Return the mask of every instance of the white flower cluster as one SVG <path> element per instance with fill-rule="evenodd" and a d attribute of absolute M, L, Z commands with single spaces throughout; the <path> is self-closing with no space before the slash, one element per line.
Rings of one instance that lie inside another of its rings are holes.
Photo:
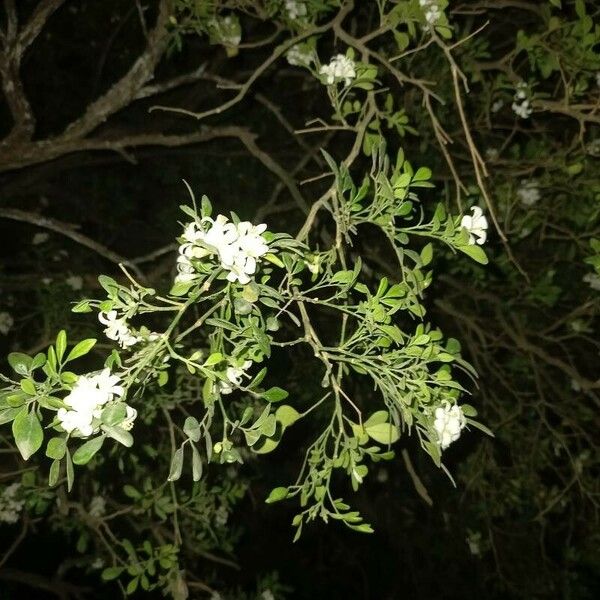
<path fill-rule="evenodd" d="M 122 396 L 125 391 L 120 384 L 120 377 L 111 374 L 107 367 L 102 372 L 93 375 L 89 374 L 80 376 L 71 391 L 64 399 L 64 404 L 69 408 L 59 408 L 57 417 L 63 429 L 69 433 L 73 432 L 81 437 L 88 437 L 99 430 L 94 420 L 99 419 L 104 406 Z M 137 416 L 137 411 L 126 404 L 126 415 L 124 419 L 119 425 L 122 429 L 130 430 Z"/>
<path fill-rule="evenodd" d="M 338 54 L 330 60 L 329 64 L 321 66 L 319 73 L 326 76 L 327 85 L 331 85 L 344 79 L 345 86 L 349 86 L 356 75 L 356 66 L 353 60 L 342 54 Z"/>
<path fill-rule="evenodd" d="M 297 66 L 308 67 L 314 60 L 314 52 L 305 45 L 297 44 L 292 46 L 286 54 L 286 58 L 289 64 L 293 66 Z"/>
<path fill-rule="evenodd" d="M 446 449 L 451 443 L 459 439 L 462 430 L 466 424 L 466 419 L 461 407 L 457 405 L 453 405 L 445 401 L 442 405 L 435 410 L 434 428 L 438 436 L 439 443 L 442 449 Z"/>
<path fill-rule="evenodd" d="M 285 0 L 285 9 L 289 18 L 293 20 L 307 16 L 307 8 L 305 2 L 298 0 Z"/>
<path fill-rule="evenodd" d="M 428 23 L 433 26 L 438 22 L 442 15 L 442 13 L 436 1 L 437 0 L 419 0 L 419 4 L 425 13 L 425 18 Z"/>
<path fill-rule="evenodd" d="M 18 492 L 22 484 L 15 482 L 4 489 L 0 495 L 0 523 L 14 524 L 19 520 L 19 516 L 24 506 L 24 500 L 20 499 L 17 499 Z"/>
<path fill-rule="evenodd" d="M 127 325 L 125 317 L 119 317 L 116 310 L 111 310 L 107 312 L 101 312 L 98 314 L 98 318 L 101 323 L 107 326 L 104 330 L 105 335 L 110 339 L 118 342 L 119 346 L 124 349 L 132 346 L 141 341 L 141 337 L 134 334 Z"/>
<path fill-rule="evenodd" d="M 538 181 L 534 179 L 523 180 L 517 192 L 517 195 L 524 206 L 530 207 L 536 204 L 541 198 Z"/>
<path fill-rule="evenodd" d="M 0 313 L 0 333 L 6 336 L 14 325 L 14 319 L 8 312 L 4 311 Z"/>
<path fill-rule="evenodd" d="M 463 216 L 460 225 L 468 231 L 469 235 L 469 244 L 472 245 L 476 244 L 483 245 L 487 239 L 488 222 L 481 208 L 477 206 L 471 208 L 473 214 Z"/>
<path fill-rule="evenodd" d="M 218 382 L 218 389 L 220 393 L 225 395 L 230 394 L 234 391 L 234 389 L 240 386 L 247 370 L 251 367 L 253 361 L 247 360 L 240 366 L 231 366 L 227 368 L 225 374 L 228 381 L 220 380 Z"/>
<path fill-rule="evenodd" d="M 583 281 L 589 284 L 591 288 L 597 291 L 600 291 L 600 275 L 596 273 L 588 273 L 583 277 Z"/>
<path fill-rule="evenodd" d="M 532 114 L 533 110 L 530 103 L 528 85 L 524 82 L 519 82 L 517 85 L 512 104 L 511 106 L 513 111 L 521 118 L 526 119 Z"/>
<path fill-rule="evenodd" d="M 266 229 L 266 224 L 254 225 L 247 221 L 236 224 L 229 222 L 227 217 L 219 215 L 214 220 L 208 217 L 203 218 L 200 224 L 193 222 L 186 225 L 183 237 L 184 241 L 179 248 L 179 256 L 177 260 L 178 274 L 175 281 L 182 282 L 192 281 L 196 276 L 192 260 L 215 254 L 217 255 L 222 268 L 228 271 L 227 280 L 231 282 L 238 282 L 243 285 L 249 283 L 257 268 L 257 261 L 270 250 L 262 234 Z M 204 223 L 210 223 L 210 227 L 207 231 L 203 227 Z"/>

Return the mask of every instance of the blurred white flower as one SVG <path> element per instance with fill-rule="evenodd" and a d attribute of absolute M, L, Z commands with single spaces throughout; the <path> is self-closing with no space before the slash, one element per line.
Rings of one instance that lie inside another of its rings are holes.
<path fill-rule="evenodd" d="M 289 64 L 295 66 L 301 66 L 308 67 L 314 60 L 314 52 L 304 45 L 296 44 L 290 48 L 286 54 L 286 58 Z"/>
<path fill-rule="evenodd" d="M 475 245 L 473 244 L 483 245 L 487 238 L 488 222 L 481 208 L 477 206 L 471 208 L 473 214 L 463 216 L 461 220 L 460 225 L 468 231 L 469 235 L 469 245 Z"/>
<path fill-rule="evenodd" d="M 419 4 L 424 11 L 426 21 L 431 25 L 435 25 L 440 19 L 442 14 L 436 0 L 419 0 Z"/>
<path fill-rule="evenodd" d="M 529 89 L 527 83 L 523 82 L 519 82 L 516 87 L 512 105 L 511 106 L 514 113 L 521 118 L 526 119 L 532 114 L 533 110 L 530 103 L 529 94 Z"/>
<path fill-rule="evenodd" d="M 583 277 L 583 281 L 589 284 L 591 288 L 597 291 L 600 291 L 600 275 L 596 273 L 588 273 Z"/>
<path fill-rule="evenodd" d="M 518 190 L 517 191 L 517 195 L 524 206 L 530 207 L 536 204 L 541 198 L 538 181 L 534 179 L 522 181 Z"/>
<path fill-rule="evenodd" d="M 14 324 L 14 319 L 8 312 L 4 311 L 0 313 L 0 334 L 7 335 L 12 328 Z"/>
<path fill-rule="evenodd" d="M 32 241 L 32 245 L 39 245 L 44 243 L 48 240 L 50 236 L 49 233 L 45 232 L 38 232 L 33 236 Z"/>
<path fill-rule="evenodd" d="M 88 511 L 92 517 L 99 518 L 103 516 L 106 512 L 106 501 L 104 497 L 97 495 L 91 499 Z"/>
<path fill-rule="evenodd" d="M 291 20 L 295 20 L 299 18 L 307 15 L 307 8 L 305 2 L 298 0 L 285 0 L 285 8 L 287 12 L 288 16 Z"/>
<path fill-rule="evenodd" d="M 497 99 L 491 106 L 491 110 L 493 113 L 497 113 L 504 105 L 504 101 L 500 99 Z"/>
<path fill-rule="evenodd" d="M 23 499 L 19 499 L 18 497 L 21 484 L 16 482 L 4 488 L 0 494 L 0 523 L 15 524 L 19 519 L 19 517 L 25 503 Z"/>
<path fill-rule="evenodd" d="M 83 279 L 81 276 L 75 275 L 70 275 L 65 281 L 65 283 L 75 291 L 78 291 L 82 289 L 83 285 Z"/>

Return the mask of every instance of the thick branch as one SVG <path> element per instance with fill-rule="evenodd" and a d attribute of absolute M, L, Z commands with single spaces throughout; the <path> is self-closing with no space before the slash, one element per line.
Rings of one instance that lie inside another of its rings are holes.
<path fill-rule="evenodd" d="M 168 37 L 166 27 L 172 8 L 172 0 L 161 0 L 157 19 L 155 27 L 149 32 L 146 49 L 133 65 L 126 75 L 111 87 L 104 95 L 88 106 L 84 114 L 68 126 L 65 131 L 56 141 L 61 141 L 84 137 L 95 129 L 112 115 L 128 105 L 135 99 L 142 88 L 153 76 L 155 70 L 167 46 Z"/>
<path fill-rule="evenodd" d="M 50 17 L 66 0 L 44 0 L 36 8 L 20 34 L 18 46 L 20 56 L 22 56 L 24 51 L 33 43 L 43 28 Z"/>

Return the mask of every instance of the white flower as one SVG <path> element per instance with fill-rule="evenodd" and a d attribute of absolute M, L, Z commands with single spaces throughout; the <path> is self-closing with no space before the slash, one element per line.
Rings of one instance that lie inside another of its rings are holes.
<path fill-rule="evenodd" d="M 83 278 L 80 276 L 74 275 L 70 275 L 65 281 L 65 283 L 75 291 L 78 291 L 82 289 L 83 285 Z"/>
<path fill-rule="evenodd" d="M 38 232 L 33 236 L 32 241 L 32 245 L 39 245 L 44 243 L 49 239 L 50 235 L 46 232 Z"/>
<path fill-rule="evenodd" d="M 591 288 L 597 291 L 600 291 L 600 275 L 596 273 L 588 273 L 583 277 L 583 281 L 589 284 Z"/>
<path fill-rule="evenodd" d="M 487 233 L 488 223 L 486 218 L 483 214 L 482 208 L 475 206 L 472 209 L 472 216 L 468 215 L 463 216 L 460 225 L 469 232 L 469 244 L 472 245 L 476 244 L 483 245 L 487 238 Z"/>
<path fill-rule="evenodd" d="M 307 15 L 307 8 L 305 3 L 299 0 L 285 0 L 285 8 L 288 14 L 288 16 L 291 20 L 295 20 L 299 18 Z"/>
<path fill-rule="evenodd" d="M 219 380 L 219 390 L 221 394 L 231 394 L 233 390 L 241 385 L 244 376 L 247 369 L 251 367 L 253 361 L 247 360 L 240 366 L 231 366 L 227 368 L 225 373 L 228 381 Z"/>
<path fill-rule="evenodd" d="M 118 376 L 111 374 L 108 368 L 94 375 L 89 374 L 80 376 L 70 392 L 63 401 L 68 408 L 60 408 L 57 413 L 57 417 L 63 429 L 69 433 L 74 432 L 81 437 L 90 437 L 97 429 L 93 420 L 99 418 L 104 405 L 123 395 L 124 391 Z"/>
<path fill-rule="evenodd" d="M 273 594 L 270 589 L 267 589 L 263 591 L 261 595 L 261 600 L 275 600 L 275 598 Z"/>
<path fill-rule="evenodd" d="M 110 369 L 104 368 L 100 373 L 89 378 L 97 388 L 100 395 L 107 398 L 101 403 L 103 404 L 108 401 L 115 399 L 115 396 L 120 397 L 124 394 L 124 388 L 119 384 L 121 380 L 119 376 L 110 374 Z"/>
<path fill-rule="evenodd" d="M 319 73 L 326 76 L 327 85 L 331 85 L 340 81 L 343 79 L 346 86 L 349 86 L 354 78 L 356 77 L 355 62 L 351 59 L 342 54 L 338 54 L 330 60 L 330 64 L 321 66 Z"/>
<path fill-rule="evenodd" d="M 125 419 L 118 425 L 123 429 L 127 431 L 131 430 L 133 428 L 134 422 L 137 417 L 137 410 L 126 404 L 126 414 Z"/>
<path fill-rule="evenodd" d="M 534 179 L 530 180 L 523 180 L 517 192 L 517 194 L 522 204 L 527 207 L 530 207 L 536 204 L 541 198 L 541 194 L 538 185 L 538 181 Z"/>
<path fill-rule="evenodd" d="M 300 44 L 296 44 L 290 48 L 286 54 L 286 58 L 289 64 L 293 66 L 301 66 L 308 67 L 314 60 L 314 52 L 306 47 Z"/>
<path fill-rule="evenodd" d="M 98 518 L 103 517 L 106 512 L 106 501 L 104 497 L 97 495 L 91 499 L 88 512 L 93 517 Z"/>
<path fill-rule="evenodd" d="M 202 221 L 211 225 L 206 231 L 200 228 L 194 223 L 186 226 L 184 236 L 185 240 L 192 240 L 181 245 L 179 250 L 180 254 L 177 260 L 178 274 L 175 281 L 191 281 L 197 276 L 191 258 L 202 258 L 208 255 L 217 255 L 222 268 L 228 271 L 227 277 L 228 281 L 234 282 L 238 281 L 244 285 L 250 282 L 256 271 L 258 259 L 268 252 L 269 248 L 265 239 L 262 235 L 266 229 L 266 224 L 255 225 L 247 221 L 236 224 L 229 222 L 227 217 L 220 215 L 215 219 L 205 217 Z"/>
<path fill-rule="evenodd" d="M 174 280 L 177 282 L 181 282 L 185 283 L 194 280 L 196 277 L 196 272 L 193 265 L 188 257 L 184 254 L 180 254 L 177 259 L 177 267 L 178 273 Z"/>
<path fill-rule="evenodd" d="M 462 430 L 466 424 L 466 419 L 460 406 L 456 405 L 451 405 L 447 402 L 443 402 L 441 407 L 436 408 L 435 413 L 434 428 L 438 436 L 438 442 L 442 449 L 446 449 L 450 444 L 459 438 Z"/>
<path fill-rule="evenodd" d="M 517 85 L 513 100 L 511 107 L 517 116 L 524 119 L 529 118 L 533 111 L 530 103 L 528 85 L 524 82 L 519 82 Z"/>
<path fill-rule="evenodd" d="M 125 317 L 118 317 L 117 310 L 111 310 L 107 312 L 100 312 L 98 318 L 101 323 L 107 326 L 104 330 L 105 335 L 110 339 L 118 342 L 119 345 L 124 349 L 134 345 L 140 341 L 139 337 L 133 334 L 127 325 Z"/>
<path fill-rule="evenodd" d="M 442 14 L 436 0 L 418 0 L 421 7 L 425 12 L 425 18 L 427 22 L 431 25 L 435 25 L 440 18 Z"/>
<path fill-rule="evenodd" d="M 3 335 L 7 335 L 13 326 L 14 324 L 14 320 L 12 316 L 8 312 L 4 311 L 5 312 L 0 312 L 0 331 Z"/>

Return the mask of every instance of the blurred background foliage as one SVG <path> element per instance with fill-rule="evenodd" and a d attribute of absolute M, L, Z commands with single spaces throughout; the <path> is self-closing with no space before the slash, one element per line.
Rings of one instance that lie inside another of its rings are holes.
<path fill-rule="evenodd" d="M 281 480 L 294 478 L 297 457 L 285 453 L 306 443 L 306 430 L 292 431 L 287 447 L 238 468 L 210 469 L 196 501 L 204 503 L 205 523 L 194 522 L 186 568 L 197 584 L 190 597 L 210 597 L 210 589 L 225 590 L 223 598 L 302 598 L 596 598 L 600 592 L 598 335 L 600 251 L 600 86 L 600 4 L 590 1 L 451 1 L 444 11 L 453 29 L 453 54 L 471 90 L 462 95 L 470 132 L 466 135 L 455 100 L 455 84 L 446 54 L 407 15 L 417 14 L 419 2 L 356 1 L 345 20 L 346 29 L 381 57 L 403 56 L 392 64 L 429 84 L 442 101 L 428 107 L 418 86 L 399 83 L 383 68 L 378 75 L 393 96 L 394 118 L 374 125 L 369 133 L 396 127 L 395 141 L 413 164 L 430 166 L 436 186 L 422 197 L 426 208 L 442 200 L 454 213 L 483 200 L 473 164 L 470 136 L 488 168 L 484 180 L 502 232 L 489 235 L 487 267 L 439 253 L 433 263 L 438 276 L 427 295 L 432 322 L 463 342 L 463 351 L 481 376 L 471 402 L 497 437 L 465 436 L 445 456 L 457 487 L 415 453 L 413 465 L 433 503 L 430 507 L 417 492 L 402 457 L 376 468 L 357 496 L 358 508 L 375 527 L 375 535 L 359 535 L 334 525 L 312 527 L 292 546 L 291 507 L 263 505 L 264 494 Z M 0 312 L 8 314 L 0 341 L 3 356 L 14 349 L 32 353 L 45 347 L 61 327 L 80 339 L 97 333 L 94 323 L 70 312 L 70 303 L 98 292 L 97 273 L 121 277 L 114 256 L 136 263 L 152 286 L 164 287 L 173 275 L 180 203 L 185 202 L 184 178 L 197 193 L 209 195 L 218 212 L 236 211 L 242 218 L 268 222 L 271 229 L 295 232 L 304 221 L 280 171 L 302 182 L 324 171 L 319 147 L 344 157 L 351 137 L 335 129 L 298 133 L 313 118 L 328 120 L 332 111 L 321 83 L 307 71 L 289 65 L 282 56 L 264 71 L 236 106 L 203 120 L 148 108 L 158 104 L 199 112 L 221 104 L 236 92 L 227 88 L 246 81 L 297 26 L 285 17 L 285 2 L 251 1 L 5 0 L 2 15 L 4 101 L 0 103 L 0 253 Z M 84 515 L 94 494 L 94 477 L 110 482 L 110 513 L 133 499 L 141 514 L 161 527 L 161 502 L 143 503 L 145 473 L 152 469 L 152 453 L 141 454 L 126 480 L 114 472 L 115 457 L 98 466 L 71 496 L 47 491 L 34 472 L 20 463 L 1 434 L 0 485 L 24 477 L 28 515 L 23 524 L 0 524 L 0 598 L 105 598 L 112 584 L 99 582 L 94 525 L 69 517 L 69 508 Z M 317 384 L 301 358 L 281 356 L 276 375 L 294 397 L 312 397 Z M 244 35 L 236 52 L 206 36 L 207 14 L 237 14 Z M 366 230 L 360 239 L 374 277 L 394 277 L 383 241 Z M 16 63 L 35 124 L 19 122 L 5 86 Z M 18 58 L 10 31 L 41 19 L 38 35 Z M 309 15 L 319 24 L 328 23 L 341 3 L 311 0 Z M 511 107 L 519 82 L 526 82 L 533 114 L 520 119 Z M 347 47 L 326 29 L 317 44 L 322 61 Z M 304 199 L 318 198 L 323 184 L 316 180 L 299 186 Z M 141 57 L 150 73 L 139 86 L 129 76 Z M 129 524 L 119 533 L 141 549 L 144 537 Z M 96 98 L 111 99 L 110 109 L 100 119 Z M 65 127 L 74 123 L 82 135 L 65 138 Z M 161 39 L 152 41 L 155 23 L 163 19 Z M 68 232 L 81 233 L 91 245 L 69 238 Z M 389 17 L 380 31 L 380 10 Z M 92 120 L 81 123 L 91 106 Z M 400 442 L 410 452 L 413 440 Z"/>

